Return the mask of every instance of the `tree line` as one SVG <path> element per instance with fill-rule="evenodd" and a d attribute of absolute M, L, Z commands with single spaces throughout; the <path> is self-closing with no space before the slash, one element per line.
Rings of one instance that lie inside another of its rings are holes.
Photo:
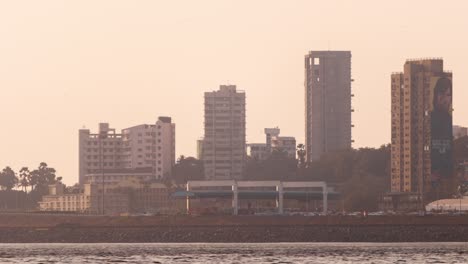
<path fill-rule="evenodd" d="M 306 152 L 303 144 L 298 144 L 297 149 L 297 159 L 291 158 L 284 152 L 274 150 L 267 159 L 263 160 L 247 157 L 245 176 L 244 180 L 271 180 L 294 181 L 324 181 L 333 186 L 340 192 L 343 203 L 341 206 L 348 211 L 368 210 L 369 211 L 378 210 L 378 203 L 383 195 L 390 191 L 391 153 L 391 144 L 382 145 L 378 148 L 364 148 L 343 150 L 325 154 L 319 160 L 307 163 L 305 159 Z M 180 156 L 174 168 L 174 180 L 181 184 L 189 180 L 203 180 L 203 162 L 192 157 Z M 465 168 L 461 164 L 468 161 L 468 136 L 454 140 L 453 147 L 453 165 L 455 169 L 452 179 L 458 183 L 462 182 L 465 174 Z M 454 193 L 458 185 L 454 184 Z"/>
<path fill-rule="evenodd" d="M 344 210 L 348 211 L 365 210 L 377 210 L 378 202 L 382 195 L 390 191 L 390 156 L 391 147 L 389 143 L 378 148 L 369 148 L 349 149 L 325 154 L 319 160 L 307 163 L 305 159 L 306 154 L 304 145 L 299 144 L 297 148 L 297 159 L 289 157 L 284 151 L 273 151 L 267 159 L 263 160 L 247 157 L 245 175 L 244 180 L 271 180 L 294 181 L 325 181 L 330 185 L 335 186 L 342 196 Z M 28 208 L 36 208 L 38 202 L 48 191 L 48 185 L 61 181 L 63 177 L 57 177 L 55 169 L 48 166 L 45 162 L 41 162 L 35 170 L 24 167 L 17 172 L 6 166 L 0 173 L 0 208 L 12 208 L 15 202 Z M 168 175 L 165 180 L 171 181 L 168 185 L 182 188 L 185 183 L 190 180 L 204 180 L 203 162 L 193 157 L 180 156 L 173 169 L 172 175 Z M 453 150 L 455 174 L 453 178 L 460 183 L 465 176 L 465 168 L 461 164 L 468 161 L 468 137 L 463 137 L 454 141 Z"/>
<path fill-rule="evenodd" d="M 390 145 L 384 145 L 378 148 L 349 149 L 326 154 L 319 160 L 309 163 L 305 163 L 305 153 L 303 145 L 298 145 L 298 159 L 292 158 L 282 151 L 273 151 L 266 160 L 259 160 L 252 157 L 247 157 L 245 175 L 244 180 L 270 180 L 293 181 L 325 181 L 330 185 L 335 186 L 342 196 L 344 209 L 348 211 L 365 210 L 376 210 L 380 196 L 388 191 L 390 186 Z M 203 162 L 195 158 L 181 156 L 174 167 L 172 178 L 180 187 L 189 180 L 203 180 Z"/>
<path fill-rule="evenodd" d="M 41 162 L 37 168 L 31 171 L 28 167 L 22 167 L 17 173 L 9 166 L 5 167 L 0 173 L 0 209 L 15 209 L 19 208 L 24 209 L 33 209 L 37 207 L 37 202 L 41 200 L 42 196 L 48 194 L 48 185 L 53 184 L 62 180 L 62 177 L 57 177 L 55 169 L 48 166 L 46 162 Z"/>

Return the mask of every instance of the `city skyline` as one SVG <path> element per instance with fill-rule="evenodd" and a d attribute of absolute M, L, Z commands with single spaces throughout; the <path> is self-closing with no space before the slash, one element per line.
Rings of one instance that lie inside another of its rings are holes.
<path fill-rule="evenodd" d="M 171 116 L 177 125 L 176 155 L 196 156 L 196 138 L 203 134 L 203 92 L 217 89 L 220 84 L 234 84 L 247 93 L 247 144 L 263 140 L 263 127 L 279 126 L 285 134 L 296 137 L 298 143 L 304 143 L 304 86 L 303 55 L 312 50 L 350 50 L 353 55 L 352 75 L 353 82 L 353 147 L 374 147 L 390 143 L 390 102 L 389 81 L 391 72 L 399 71 L 404 60 L 413 58 L 442 57 L 446 68 L 458 73 L 454 81 L 454 123 L 466 127 L 468 107 L 462 100 L 468 97 L 468 77 L 463 74 L 468 55 L 465 51 L 468 41 L 465 35 L 468 23 L 463 14 L 468 4 L 460 1 L 446 6 L 434 1 L 396 1 L 386 5 L 369 1 L 354 2 L 332 1 L 325 3 L 297 2 L 293 5 L 267 2 L 244 3 L 205 1 L 199 3 L 183 2 L 185 8 L 180 8 L 180 3 L 161 4 L 150 2 L 131 3 L 120 1 L 106 1 L 57 4 L 53 1 L 4 2 L 0 4 L 0 29 L 5 39 L 0 45 L 0 82 L 5 98 L 0 107 L 0 120 L 5 127 L 0 133 L 0 164 L 17 169 L 24 165 L 34 168 L 42 160 L 55 168 L 68 185 L 77 182 L 78 160 L 77 131 L 84 126 L 94 131 L 98 122 L 108 122 L 118 127 L 142 123 L 160 116 Z M 450 14 L 438 19 L 439 14 Z"/>

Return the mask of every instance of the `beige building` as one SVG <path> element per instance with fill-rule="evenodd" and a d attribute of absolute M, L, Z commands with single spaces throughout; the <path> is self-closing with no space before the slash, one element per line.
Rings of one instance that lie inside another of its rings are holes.
<path fill-rule="evenodd" d="M 204 119 L 205 121 L 203 145 L 202 149 L 205 177 L 208 180 L 215 180 L 242 179 L 245 168 L 246 148 L 245 93 L 236 89 L 236 85 L 221 85 L 219 91 L 206 92 L 204 97 L 205 103 Z"/>
<path fill-rule="evenodd" d="M 123 129 L 121 133 L 116 133 L 115 129 L 109 128 L 109 124 L 105 123 L 99 124 L 99 132 L 93 135 L 88 128 L 79 130 L 79 184 L 85 183 L 86 175 L 94 175 L 99 174 L 103 171 L 113 171 L 123 169 L 134 169 L 151 168 L 153 174 L 155 179 L 162 179 L 165 175 L 169 175 L 175 162 L 175 124 L 171 122 L 171 117 L 159 117 L 155 124 L 145 124 Z"/>
<path fill-rule="evenodd" d="M 415 199 L 420 202 L 420 199 L 429 200 L 428 194 L 436 186 L 440 185 L 442 180 L 450 177 L 452 163 L 451 154 L 452 134 L 451 83 L 452 73 L 443 70 L 443 59 L 423 59 L 419 60 L 407 60 L 404 66 L 404 72 L 392 74 L 391 79 L 391 193 L 398 193 L 417 194 L 422 198 Z M 445 113 L 439 114 L 437 103 L 442 103 Z M 443 93 L 438 91 L 438 86 L 445 89 Z"/>
<path fill-rule="evenodd" d="M 85 174 L 96 173 L 102 170 L 124 168 L 124 158 L 122 136 L 121 134 L 116 133 L 115 129 L 111 129 L 107 123 L 100 123 L 98 134 L 90 133 L 90 129 L 79 129 L 79 184 L 85 184 Z"/>
<path fill-rule="evenodd" d="M 129 214 L 152 213 L 164 213 L 168 214 L 185 212 L 186 202 L 181 199 L 173 199 L 170 194 L 176 191 L 162 183 L 156 182 L 145 182 L 135 177 L 130 176 L 123 180 L 117 183 L 111 183 L 104 186 L 104 192 L 101 184 L 91 183 L 85 183 L 79 190 L 67 191 L 61 183 L 49 186 L 49 195 L 45 195 L 39 203 L 39 207 L 41 211 L 61 211 L 90 214 L 101 214 L 112 215 Z M 104 212 L 102 209 L 104 204 Z"/>
<path fill-rule="evenodd" d="M 67 192 L 64 185 L 59 183 L 49 186 L 49 194 L 42 197 L 42 199 L 39 203 L 39 207 L 41 211 L 54 211 L 71 212 L 91 214 L 103 214 L 102 205 L 103 205 L 102 198 L 102 190 L 99 185 L 93 184 L 83 184 L 82 188 L 74 192 Z M 109 214 L 113 215 L 129 212 L 129 201 L 127 195 L 113 191 L 115 189 L 108 189 L 104 197 L 105 197 L 104 202 L 105 214 Z"/>
<path fill-rule="evenodd" d="M 267 147 L 267 144 L 263 143 L 249 143 L 251 144 L 247 144 L 247 152 L 250 157 L 256 160 L 260 160 L 259 161 L 268 159 L 269 158 L 271 154 L 271 150 Z"/>
<path fill-rule="evenodd" d="M 142 168 L 128 169 L 127 168 L 119 169 L 105 170 L 101 172 L 97 173 L 86 174 L 85 179 L 86 183 L 106 186 L 104 187 L 108 188 L 113 188 L 118 187 L 120 183 L 125 182 L 130 180 L 134 181 L 143 182 L 150 182 L 155 180 L 153 169 L 149 167 Z"/>
<path fill-rule="evenodd" d="M 281 151 L 286 153 L 289 158 L 295 159 L 296 157 L 296 139 L 293 137 L 278 136 L 273 138 L 272 137 L 271 147 L 273 151 L 276 150 Z"/>
<path fill-rule="evenodd" d="M 266 143 L 254 143 L 248 144 L 248 152 L 249 156 L 255 159 L 260 160 L 264 160 L 268 159 L 273 151 L 285 152 L 289 158 L 296 159 L 296 139 L 293 137 L 289 137 L 279 136 L 281 130 L 277 127 L 275 128 L 265 128 Z"/>
<path fill-rule="evenodd" d="M 307 162 L 318 160 L 323 154 L 339 150 L 351 148 L 352 141 L 351 134 L 351 114 L 353 111 L 351 107 L 351 51 L 311 51 L 305 57 L 305 123 L 305 143 L 307 158 Z"/>

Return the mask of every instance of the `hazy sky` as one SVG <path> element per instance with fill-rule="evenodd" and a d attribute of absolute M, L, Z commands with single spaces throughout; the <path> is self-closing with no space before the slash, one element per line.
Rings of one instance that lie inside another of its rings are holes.
<path fill-rule="evenodd" d="M 376 147 L 390 141 L 390 73 L 402 70 L 406 58 L 443 57 L 446 69 L 454 73 L 454 124 L 468 126 L 468 66 L 468 1 L 410 1 L 406 0 L 380 1 L 329 1 L 218 0 L 208 1 L 141 1 L 95 0 L 63 1 L 11 0 L 0 2 L 0 86 L 2 98 L 0 106 L 0 168 L 11 165 L 16 171 L 23 165 L 34 169 L 42 160 L 57 169 L 67 184 L 76 183 L 78 176 L 78 129 L 85 127 L 95 131 L 99 122 L 109 122 L 112 127 L 118 129 L 144 123 L 154 123 L 159 115 L 171 116 L 176 124 L 176 155 L 196 155 L 196 140 L 203 135 L 203 92 L 218 89 L 219 84 L 234 84 L 247 94 L 247 140 L 251 143 L 264 141 L 263 127 L 279 126 L 283 136 L 295 136 L 300 143 L 304 141 L 304 55 L 310 50 L 352 50 L 353 99 L 354 147 Z"/>

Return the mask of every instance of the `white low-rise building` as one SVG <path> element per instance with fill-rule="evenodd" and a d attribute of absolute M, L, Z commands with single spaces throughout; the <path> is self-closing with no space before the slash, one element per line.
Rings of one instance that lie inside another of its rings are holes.
<path fill-rule="evenodd" d="M 468 196 L 464 196 L 463 198 L 457 199 L 443 199 L 432 202 L 427 205 L 426 206 L 426 211 L 459 211 L 468 212 Z"/>

